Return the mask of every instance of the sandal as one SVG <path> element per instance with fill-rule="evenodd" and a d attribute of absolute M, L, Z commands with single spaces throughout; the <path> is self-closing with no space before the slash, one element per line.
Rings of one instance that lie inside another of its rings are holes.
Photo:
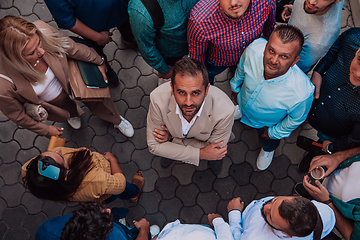
<path fill-rule="evenodd" d="M 132 184 L 134 184 L 139 187 L 139 192 L 134 197 L 129 200 L 132 202 L 137 202 L 141 193 L 142 188 L 144 184 L 144 178 L 142 172 L 138 170 L 139 171 L 136 171 L 133 177 Z"/>

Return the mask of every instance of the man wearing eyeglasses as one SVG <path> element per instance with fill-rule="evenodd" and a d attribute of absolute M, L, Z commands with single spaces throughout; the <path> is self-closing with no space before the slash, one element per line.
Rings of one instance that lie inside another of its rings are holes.
<path fill-rule="evenodd" d="M 298 196 L 279 196 L 277 197 L 268 197 L 258 200 L 253 201 L 244 209 L 244 203 L 239 196 L 231 200 L 227 206 L 229 214 L 229 225 L 235 240 L 261 240 L 263 239 L 272 240 L 288 238 L 308 240 L 313 239 L 315 229 L 319 229 L 317 225 L 318 216 L 321 216 L 322 226 L 321 235 L 321 239 L 328 235 L 335 225 L 335 216 L 332 210 L 325 204 L 314 201 Z"/>

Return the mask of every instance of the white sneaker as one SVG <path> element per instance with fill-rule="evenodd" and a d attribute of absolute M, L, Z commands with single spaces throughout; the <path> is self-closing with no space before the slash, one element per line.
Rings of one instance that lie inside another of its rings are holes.
<path fill-rule="evenodd" d="M 81 126 L 81 118 L 79 117 L 74 117 L 67 120 L 67 121 L 72 128 L 75 129 L 79 129 Z"/>
<path fill-rule="evenodd" d="M 120 116 L 122 121 L 121 122 L 119 125 L 114 125 L 114 129 L 115 128 L 119 129 L 121 133 L 128 137 L 132 137 L 134 134 L 134 130 L 130 122 L 121 116 Z"/>
<path fill-rule="evenodd" d="M 155 237 L 160 233 L 160 229 L 158 225 L 154 225 L 150 226 L 150 231 L 151 239 Z"/>
<path fill-rule="evenodd" d="M 239 105 L 236 105 L 235 107 L 234 116 L 234 120 L 236 120 L 241 119 L 242 115 L 242 114 L 239 108 Z"/>
<path fill-rule="evenodd" d="M 270 152 L 264 151 L 262 148 L 258 156 L 257 161 L 257 168 L 260 170 L 264 170 L 268 168 L 272 161 L 275 150 Z"/>

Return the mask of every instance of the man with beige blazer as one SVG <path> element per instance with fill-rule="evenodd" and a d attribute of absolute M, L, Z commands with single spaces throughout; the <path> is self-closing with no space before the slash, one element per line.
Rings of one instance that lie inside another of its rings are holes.
<path fill-rule="evenodd" d="M 165 158 L 186 162 L 198 166 L 200 159 L 209 160 L 210 167 L 214 174 L 220 174 L 222 166 L 222 158 L 227 154 L 227 144 L 232 133 L 234 106 L 232 102 L 224 92 L 216 87 L 210 86 L 206 69 L 202 63 L 196 60 L 185 57 L 174 65 L 171 83 L 165 83 L 156 88 L 150 95 L 150 104 L 147 119 L 147 142 L 150 152 L 161 157 L 161 167 L 167 167 L 172 163 Z"/>

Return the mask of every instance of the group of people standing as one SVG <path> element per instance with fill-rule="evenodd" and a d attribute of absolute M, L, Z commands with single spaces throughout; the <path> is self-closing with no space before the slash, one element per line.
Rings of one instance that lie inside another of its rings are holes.
<path fill-rule="evenodd" d="M 80 128 L 82 111 L 70 96 L 68 59 L 74 59 L 96 64 L 105 81 L 111 86 L 116 86 L 120 80 L 111 68 L 103 51 L 104 46 L 112 41 L 110 29 L 117 26 L 125 44 L 139 50 L 145 61 L 158 71 L 158 77 L 166 81 L 150 93 L 150 104 L 147 119 L 147 142 L 150 152 L 161 157 L 161 167 L 170 167 L 174 160 L 196 165 L 202 160 L 207 160 L 213 174 L 219 174 L 222 169 L 222 160 L 227 152 L 227 145 L 234 137 L 232 131 L 233 121 L 239 119 L 244 124 L 257 129 L 261 149 L 256 165 L 259 170 L 267 169 L 282 138 L 286 138 L 306 120 L 317 130 L 324 155 L 316 156 L 310 153 L 299 163 L 299 169 L 305 173 L 321 166 L 327 166 L 326 176 L 330 176 L 323 186 L 317 181 L 311 186 L 309 176 L 304 177 L 303 186 L 315 200 L 311 201 L 300 196 L 287 196 L 269 197 L 253 201 L 244 210 L 244 202 L 238 197 L 228 202 L 229 225 L 217 214 L 208 214 L 209 226 L 182 224 L 178 221 L 167 224 L 155 239 L 277 239 L 291 237 L 302 239 L 337 239 L 330 233 L 335 225 L 346 239 L 356 239 L 360 236 L 359 222 L 360 190 L 356 185 L 358 178 L 357 155 L 360 151 L 359 117 L 360 55 L 360 28 L 349 29 L 339 36 L 341 12 L 344 0 L 295 0 L 293 5 L 285 5 L 281 17 L 290 24 L 280 24 L 275 28 L 276 0 L 134 0 L 126 1 L 74 0 L 44 0 L 59 27 L 71 30 L 93 44 L 93 49 L 62 35 L 58 30 L 41 21 L 29 22 L 16 16 L 7 16 L 0 19 L 0 110 L 15 123 L 40 135 L 48 137 L 62 135 L 62 129 L 36 120 L 27 113 L 25 103 L 41 105 L 48 113 L 48 119 L 54 121 L 67 121 L 75 129 Z M 27 162 L 22 169 L 24 183 L 33 194 L 40 198 L 58 201 L 99 202 L 107 203 L 119 198 L 137 202 L 145 179 L 140 171 L 136 172 L 131 183 L 127 182 L 115 156 L 108 152 L 100 154 L 85 148 L 57 148 L 43 153 Z M 44 223 L 38 230 L 37 239 L 150 239 L 150 226 L 146 220 L 134 221 L 134 229 L 117 222 L 120 215 L 100 204 L 88 204 L 73 214 L 52 219 Z M 132 137 L 135 133 L 130 123 L 120 115 L 110 97 L 100 101 L 84 101 L 85 105 L 97 116 L 111 123 L 127 137 Z M 215 76 L 229 68 L 235 75 L 230 81 L 235 105 L 225 93 L 214 86 Z M 310 78 L 306 75 L 316 65 Z"/>

